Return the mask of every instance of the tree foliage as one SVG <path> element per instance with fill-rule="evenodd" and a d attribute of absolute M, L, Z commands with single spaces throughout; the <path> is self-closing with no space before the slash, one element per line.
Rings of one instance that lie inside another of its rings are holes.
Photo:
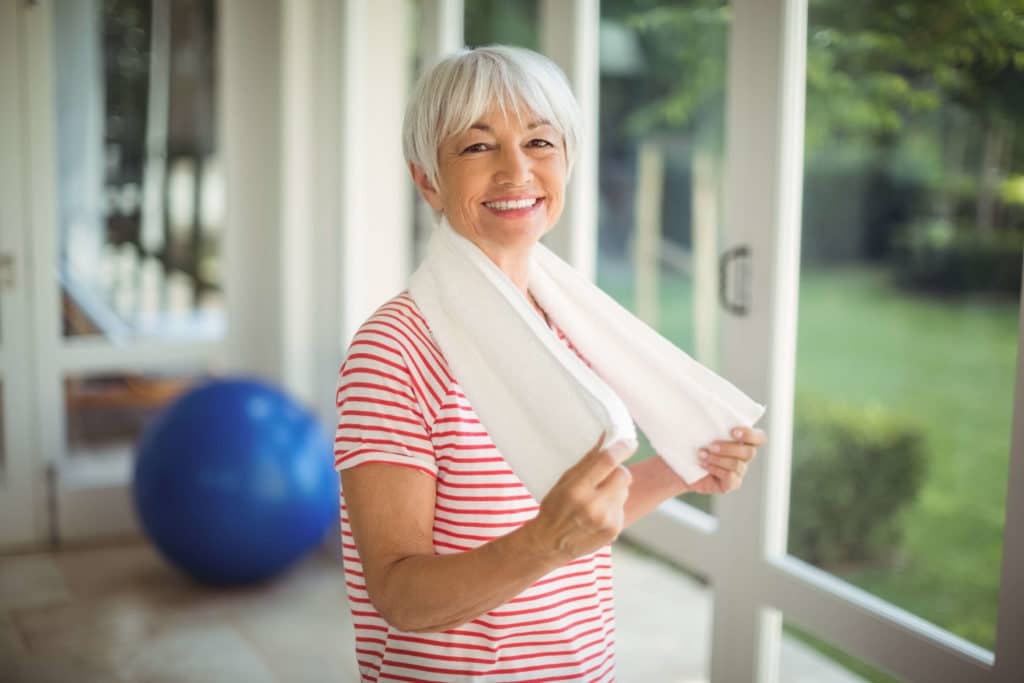
<path fill-rule="evenodd" d="M 945 102 L 955 103 L 987 116 L 1015 117 L 1024 107 L 1024 0 L 863 0 L 855 4 L 838 0 L 811 0 L 808 19 L 807 100 L 823 113 L 818 127 L 834 135 L 851 135 L 870 141 L 882 141 L 902 131 L 918 114 L 934 111 Z M 719 113 L 723 107 L 727 42 L 732 9 L 721 0 L 692 0 L 670 3 L 647 0 L 605 0 L 604 17 L 624 24 L 635 31 L 646 59 L 645 88 L 624 132 L 640 136 L 658 130 L 690 130 L 709 113 Z"/>

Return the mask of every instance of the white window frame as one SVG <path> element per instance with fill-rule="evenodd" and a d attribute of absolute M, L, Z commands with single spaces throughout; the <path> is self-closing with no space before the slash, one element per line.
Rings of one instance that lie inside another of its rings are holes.
<path fill-rule="evenodd" d="M 15 0 L 0 0 L 0 251 L 5 263 L 0 289 L 0 371 L 3 396 L 1 418 L 3 422 L 4 457 L 0 467 L 0 549 L 29 549 L 47 540 L 50 534 L 47 504 L 45 472 L 38 460 L 34 442 L 35 404 L 26 398 L 34 394 L 34 372 L 35 352 L 31 338 L 32 305 L 27 224 L 32 206 L 29 198 L 30 184 L 23 168 L 29 149 L 23 134 L 27 125 L 23 103 L 27 87 L 24 68 L 25 54 L 28 49 Z"/>

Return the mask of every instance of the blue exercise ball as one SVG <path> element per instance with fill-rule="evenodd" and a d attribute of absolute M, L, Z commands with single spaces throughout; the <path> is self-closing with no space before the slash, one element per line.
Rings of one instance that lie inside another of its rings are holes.
<path fill-rule="evenodd" d="M 277 387 L 255 379 L 229 378 L 209 381 L 182 394 L 147 426 L 138 444 L 133 481 L 134 502 L 144 531 L 169 561 L 200 581 L 213 584 L 238 584 L 262 580 L 277 574 L 320 542 L 337 517 L 339 482 L 333 466 L 333 447 L 313 415 Z"/>

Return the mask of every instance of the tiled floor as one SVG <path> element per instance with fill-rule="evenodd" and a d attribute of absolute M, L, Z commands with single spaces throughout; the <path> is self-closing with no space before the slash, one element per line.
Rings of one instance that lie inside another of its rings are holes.
<path fill-rule="evenodd" d="M 260 588 L 216 590 L 196 585 L 164 563 L 148 543 L 138 542 L 100 548 L 0 557 L 0 681 L 34 683 L 81 683 L 126 681 L 150 683 L 312 683 L 356 680 L 352 639 L 338 557 L 329 543 L 280 578 Z M 614 551 L 619 681 L 693 683 L 706 679 L 711 594 L 697 583 L 620 543 Z M 783 644 L 781 682 L 848 683 L 859 681 L 801 645 L 786 639 Z"/>

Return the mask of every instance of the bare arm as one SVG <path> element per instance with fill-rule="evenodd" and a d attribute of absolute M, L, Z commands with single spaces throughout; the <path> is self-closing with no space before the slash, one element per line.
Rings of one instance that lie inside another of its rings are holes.
<path fill-rule="evenodd" d="M 515 596 L 539 578 L 562 564 L 554 548 L 547 548 L 531 536 L 532 527 L 527 525 L 470 551 L 448 555 L 434 555 L 432 532 L 435 482 L 414 469 L 375 463 L 370 463 L 342 472 L 342 483 L 354 538 L 363 566 L 368 592 L 377 609 L 388 622 L 403 631 L 442 631 L 468 621 Z"/>
<path fill-rule="evenodd" d="M 388 622 L 402 631 L 423 632 L 441 631 L 456 627 L 510 600 L 543 576 L 577 557 L 589 553 L 612 541 L 621 530 L 630 472 L 617 464 L 621 459 L 595 447 L 566 473 L 542 501 L 539 515 L 514 531 L 469 551 L 446 555 L 434 555 L 432 539 L 435 481 L 412 469 L 377 463 L 368 463 L 342 472 L 341 479 L 354 540 L 363 564 L 367 590 L 375 607 Z"/>
<path fill-rule="evenodd" d="M 707 459 L 702 461 L 702 466 L 708 473 L 688 485 L 672 471 L 662 458 L 656 455 L 630 466 L 632 481 L 625 509 L 625 522 L 626 526 L 648 513 L 666 499 L 691 491 L 706 494 L 724 494 L 739 487 L 750 463 L 756 455 L 756 449 L 765 443 L 767 435 L 763 430 L 739 425 L 732 430 L 735 441 L 716 440 L 708 446 L 717 445 L 719 450 L 707 454 Z"/>
<path fill-rule="evenodd" d="M 628 467 L 632 476 L 628 498 L 625 505 L 625 519 L 624 526 L 628 526 L 657 507 L 664 500 L 686 492 L 690 489 L 683 480 L 673 472 L 660 456 L 655 455 Z"/>

